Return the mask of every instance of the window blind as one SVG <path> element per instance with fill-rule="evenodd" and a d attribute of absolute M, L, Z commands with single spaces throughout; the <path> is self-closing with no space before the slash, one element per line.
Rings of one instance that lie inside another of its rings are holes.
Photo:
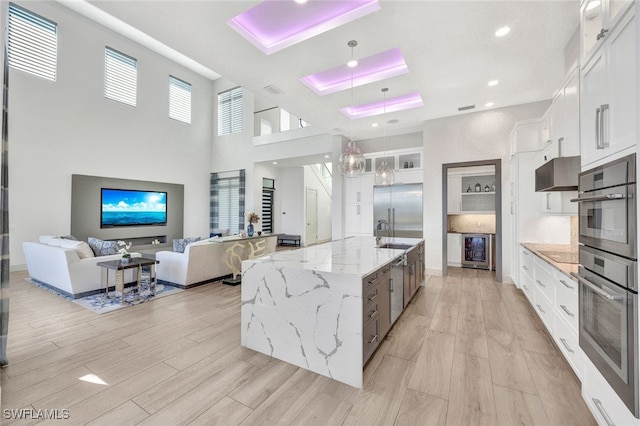
<path fill-rule="evenodd" d="M 108 47 L 105 47 L 105 64 L 104 91 L 105 97 L 114 100 L 136 107 L 137 81 L 137 60 L 129 56 Z"/>
<path fill-rule="evenodd" d="M 218 94 L 218 136 L 226 135 L 242 131 L 243 121 L 243 110 L 242 106 L 243 102 L 242 87 L 238 87 Z"/>
<path fill-rule="evenodd" d="M 191 123 L 191 84 L 183 81 L 172 76 L 169 76 L 169 117 L 186 123 Z"/>
<path fill-rule="evenodd" d="M 220 178 L 218 182 L 218 215 L 218 227 L 222 230 L 229 230 L 231 234 L 235 233 L 240 227 L 239 221 L 240 213 L 240 180 L 238 176 L 233 178 Z"/>
<path fill-rule="evenodd" d="M 48 80 L 56 81 L 57 53 L 57 24 L 10 3 L 9 8 L 8 60 L 8 66 Z"/>

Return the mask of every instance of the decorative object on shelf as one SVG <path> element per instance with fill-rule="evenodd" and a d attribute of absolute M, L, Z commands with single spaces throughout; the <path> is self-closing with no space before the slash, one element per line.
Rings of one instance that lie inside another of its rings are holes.
<path fill-rule="evenodd" d="M 245 214 L 249 223 L 249 224 L 247 228 L 247 236 L 252 237 L 254 233 L 254 226 L 253 224 L 258 222 L 260 219 L 259 215 L 253 212 L 249 212 Z"/>
<path fill-rule="evenodd" d="M 403 167 L 404 168 L 406 169 L 409 168 L 409 163 L 406 161 L 405 160 Z"/>
<path fill-rule="evenodd" d="M 413 168 L 414 166 L 413 162 L 410 162 L 409 164 L 409 168 Z"/>
<path fill-rule="evenodd" d="M 118 248 L 119 247 L 118 251 L 122 256 L 121 262 L 124 263 L 129 263 L 131 259 L 131 254 L 129 250 L 132 245 L 132 243 L 131 242 L 127 243 L 124 241 L 121 240 L 117 241 Z"/>
<path fill-rule="evenodd" d="M 469 183 L 467 190 L 465 191 L 468 193 L 469 193 L 473 192 L 471 187 Z"/>
<path fill-rule="evenodd" d="M 485 192 L 489 192 L 490 190 L 489 186 L 487 185 L 485 185 L 484 190 Z"/>
<path fill-rule="evenodd" d="M 475 188 L 475 192 L 480 192 L 482 191 L 482 187 L 480 183 L 476 183 Z"/>
<path fill-rule="evenodd" d="M 262 232 L 263 231 L 257 231 L 258 236 L 261 236 Z"/>
<path fill-rule="evenodd" d="M 347 177 L 354 177 L 364 175 L 366 165 L 364 156 L 353 140 L 353 124 L 351 124 L 351 139 L 342 153 L 339 159 L 339 169 L 341 174 Z M 353 59 L 353 48 L 358 45 L 356 40 L 352 40 L 347 43 L 352 52 L 352 61 Z M 354 80 L 353 68 L 351 68 L 351 102 L 353 106 L 353 78 Z"/>
<path fill-rule="evenodd" d="M 395 183 L 395 174 L 392 168 L 389 167 L 385 159 L 383 159 L 380 166 L 376 169 L 375 176 L 375 181 L 376 185 L 389 185 Z M 382 88 L 381 90 L 383 93 L 383 118 L 386 113 L 386 93 L 388 90 L 388 88 Z M 385 118 L 383 141 L 383 145 L 386 146 L 386 118 Z"/>

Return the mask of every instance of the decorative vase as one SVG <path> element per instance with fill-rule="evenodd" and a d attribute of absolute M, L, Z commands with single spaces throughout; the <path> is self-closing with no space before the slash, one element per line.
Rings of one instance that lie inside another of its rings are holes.
<path fill-rule="evenodd" d="M 476 183 L 475 188 L 475 192 L 481 192 L 482 188 L 483 187 L 479 184 L 481 183 Z"/>
<path fill-rule="evenodd" d="M 254 227 L 252 223 L 249 223 L 248 227 L 247 228 L 247 235 L 250 237 L 252 237 L 254 233 Z"/>

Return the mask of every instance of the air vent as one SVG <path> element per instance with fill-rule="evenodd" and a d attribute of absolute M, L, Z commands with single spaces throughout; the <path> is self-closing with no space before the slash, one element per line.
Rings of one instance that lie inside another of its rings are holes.
<path fill-rule="evenodd" d="M 272 94 L 276 94 L 275 95 L 284 93 L 283 92 L 283 91 L 277 87 L 273 85 L 268 85 L 262 88 L 264 89 L 264 90 Z"/>
<path fill-rule="evenodd" d="M 473 109 L 475 108 L 475 105 L 470 105 L 466 106 L 460 107 L 459 106 L 458 111 L 463 111 Z"/>

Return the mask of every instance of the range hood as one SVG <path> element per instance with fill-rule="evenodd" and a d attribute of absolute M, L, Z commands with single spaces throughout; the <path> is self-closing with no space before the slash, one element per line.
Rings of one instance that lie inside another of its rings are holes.
<path fill-rule="evenodd" d="M 554 158 L 535 170 L 535 192 L 566 191 L 578 191 L 578 175 L 580 172 L 580 156 L 573 156 L 571 157 L 562 157 Z"/>

